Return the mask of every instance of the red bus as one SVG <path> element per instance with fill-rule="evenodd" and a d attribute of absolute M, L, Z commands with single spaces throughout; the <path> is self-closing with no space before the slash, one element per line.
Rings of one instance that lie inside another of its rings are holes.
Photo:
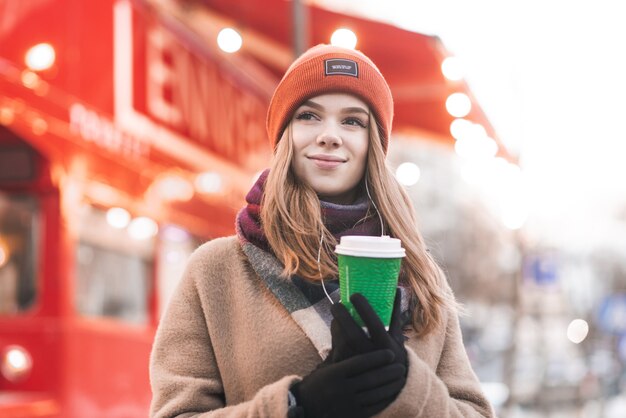
<path fill-rule="evenodd" d="M 255 14 L 241 8 L 257 3 L 242 1 L 227 7 L 225 2 L 215 2 L 215 10 L 205 7 L 187 15 L 190 7 L 176 7 L 177 2 L 117 0 L 58 0 L 36 1 L 0 0 L 0 241 L 0 417 L 144 417 L 151 397 L 148 379 L 148 358 L 156 325 L 189 254 L 204 240 L 234 233 L 234 217 L 257 173 L 267 164 L 270 155 L 265 134 L 265 111 L 272 91 L 291 59 L 288 32 L 289 8 L 286 2 L 273 0 L 255 8 Z M 380 66 L 398 93 L 396 130 L 427 132 L 430 137 L 450 141 L 448 126 L 452 119 L 444 110 L 447 93 L 466 90 L 465 85 L 452 85 L 443 80 L 438 66 L 445 55 L 437 39 L 375 23 L 312 8 L 311 43 L 327 42 L 329 28 L 338 27 L 347 20 L 365 33 L 377 33 L 398 41 L 395 47 L 370 41 L 361 46 Z M 244 36 L 255 41 L 239 54 L 227 55 L 205 37 L 213 34 L 240 12 L 250 19 Z M 415 46 L 412 55 L 403 58 L 405 45 Z M 406 67 L 392 65 L 404 58 Z"/>
<path fill-rule="evenodd" d="M 150 398 L 148 375 L 148 355 L 159 316 L 190 252 L 202 241 L 234 232 L 234 218 L 246 192 L 269 152 L 263 124 L 268 96 L 249 68 L 245 74 L 210 51 L 192 46 L 161 17 L 149 13 L 141 3 L 101 1 L 85 2 L 59 0 L 44 2 L 0 1 L 0 148 L 0 417 L 146 417 Z M 56 54 L 52 67 L 42 70 L 30 69 L 25 56 L 42 45 Z M 212 94 L 198 94 L 178 80 L 197 80 Z M 230 107 L 245 109 L 244 117 L 229 112 Z"/>

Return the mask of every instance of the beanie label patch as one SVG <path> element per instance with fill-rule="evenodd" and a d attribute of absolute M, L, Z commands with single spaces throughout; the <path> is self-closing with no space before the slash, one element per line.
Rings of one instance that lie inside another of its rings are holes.
<path fill-rule="evenodd" d="M 336 75 L 347 75 L 355 77 L 358 77 L 358 67 L 357 62 L 347 59 L 326 59 L 325 62 L 325 76 Z"/>

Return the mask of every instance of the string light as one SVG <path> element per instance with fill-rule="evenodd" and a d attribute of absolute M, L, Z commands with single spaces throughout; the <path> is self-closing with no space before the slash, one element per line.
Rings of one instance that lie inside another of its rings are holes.
<path fill-rule="evenodd" d="M 471 110 L 471 101 L 466 94 L 457 92 L 458 93 L 453 93 L 447 98 L 446 103 L 446 108 L 450 115 L 455 116 L 453 117 L 461 118 L 469 114 Z"/>
<path fill-rule="evenodd" d="M 28 68 L 34 71 L 42 71 L 51 68 L 55 61 L 56 57 L 55 51 L 51 44 L 47 43 L 42 43 L 35 45 L 28 50 L 25 55 L 25 63 Z"/>
<path fill-rule="evenodd" d="M 332 45 L 352 49 L 356 48 L 357 41 L 357 37 L 355 33 L 349 29 L 345 28 L 342 28 L 335 30 L 331 37 L 330 41 Z"/>
<path fill-rule="evenodd" d="M 235 30 L 231 28 L 224 28 L 218 33 L 217 40 L 218 45 L 223 52 L 232 53 L 237 52 L 242 46 L 243 40 L 240 34 Z"/>
<path fill-rule="evenodd" d="M 460 61 L 457 57 L 451 56 L 446 58 L 445 58 L 441 65 L 441 70 L 443 74 L 448 80 L 453 81 L 458 81 L 464 78 L 464 72 Z"/>

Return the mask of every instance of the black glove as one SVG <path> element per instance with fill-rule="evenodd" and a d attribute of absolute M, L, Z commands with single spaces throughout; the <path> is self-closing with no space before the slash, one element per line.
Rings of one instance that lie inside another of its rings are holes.
<path fill-rule="evenodd" d="M 394 398 L 404 385 L 406 369 L 401 365 L 393 361 L 395 355 L 389 350 L 377 350 L 364 354 L 357 355 L 345 360 L 317 368 L 301 381 L 293 385 L 290 389 L 296 399 L 297 405 L 303 409 L 305 418 L 364 418 L 369 417 L 383 410 L 390 403 L 389 398 Z"/>
<path fill-rule="evenodd" d="M 401 364 L 408 370 L 407 354 L 404 345 L 403 329 L 406 322 L 401 311 L 401 292 L 397 289 L 389 328 L 387 332 L 380 319 L 365 297 L 357 293 L 352 295 L 350 300 L 361 317 L 369 332 L 369 336 L 352 317 L 345 306 L 341 304 L 335 304 L 330 308 L 334 319 L 331 323 L 332 349 L 325 361 L 326 364 L 343 360 L 357 354 L 361 354 L 381 349 L 389 349 L 394 352 L 394 362 Z"/>

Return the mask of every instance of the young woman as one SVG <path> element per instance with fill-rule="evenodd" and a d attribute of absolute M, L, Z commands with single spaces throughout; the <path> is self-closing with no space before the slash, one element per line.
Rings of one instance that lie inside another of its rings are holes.
<path fill-rule="evenodd" d="M 195 252 L 159 326 L 152 353 L 150 370 L 153 393 L 152 417 L 370 417 L 489 417 L 493 414 L 468 361 L 462 342 L 454 298 L 442 273 L 428 253 L 417 228 L 411 202 L 384 162 L 394 113 L 390 89 L 371 59 L 357 51 L 320 44 L 303 54 L 288 68 L 270 103 L 266 128 L 275 153 L 269 170 L 263 173 L 247 196 L 248 205 L 238 215 L 236 236 L 211 240 Z M 357 294 L 350 299 L 366 324 L 368 333 L 361 329 L 338 300 L 337 267 L 334 248 L 342 235 L 383 235 L 399 238 L 406 250 L 391 323 L 387 331 L 363 296 Z"/>

